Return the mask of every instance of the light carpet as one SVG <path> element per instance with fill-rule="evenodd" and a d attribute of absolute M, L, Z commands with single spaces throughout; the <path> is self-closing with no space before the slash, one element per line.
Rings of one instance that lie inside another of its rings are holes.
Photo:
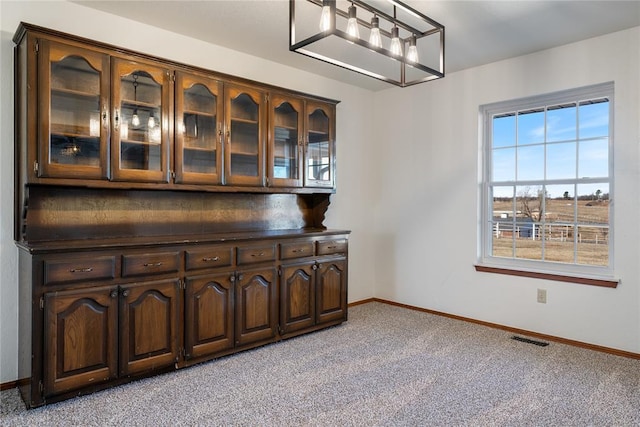
<path fill-rule="evenodd" d="M 640 426 L 640 361 L 555 343 L 542 347 L 512 340 L 509 332 L 380 303 L 370 303 L 349 308 L 349 321 L 340 326 L 266 346 L 185 369 L 29 411 L 25 410 L 15 389 L 1 392 L 0 424 L 8 426 L 181 426 L 211 425 L 271 426 Z"/>

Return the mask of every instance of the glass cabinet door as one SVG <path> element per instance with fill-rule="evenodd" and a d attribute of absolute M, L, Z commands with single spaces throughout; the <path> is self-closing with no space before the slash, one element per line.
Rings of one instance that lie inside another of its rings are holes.
<path fill-rule="evenodd" d="M 225 177 L 226 184 L 264 186 L 264 115 L 265 111 L 264 94 L 252 88 L 229 85 L 225 89 L 226 140 L 225 164 L 226 162 Z"/>
<path fill-rule="evenodd" d="M 39 143 L 37 173 L 42 177 L 77 178 L 103 179 L 108 177 L 109 99 L 109 56 L 84 49 L 45 40 L 41 40 L 39 49 L 39 73 L 38 80 L 40 101 L 39 106 Z"/>
<path fill-rule="evenodd" d="M 303 141 L 303 125 L 304 121 L 303 106 L 303 100 L 294 98 L 271 95 L 271 111 L 269 157 L 268 167 L 270 186 L 298 187 L 302 186 L 302 175 L 301 148 Z"/>
<path fill-rule="evenodd" d="M 333 187 L 334 183 L 334 161 L 335 157 L 334 148 L 334 134 L 335 108 L 330 105 L 308 102 L 306 109 L 306 128 L 307 132 L 305 152 L 305 186 L 316 187 Z"/>
<path fill-rule="evenodd" d="M 117 59 L 113 59 L 114 66 L 112 92 L 112 103 L 114 107 L 112 123 L 112 148 L 113 178 L 119 180 L 158 182 L 169 182 L 169 109 L 171 98 L 169 79 L 170 72 L 165 69 L 149 65 Z"/>
<path fill-rule="evenodd" d="M 176 76 L 175 127 L 175 167 L 176 173 L 175 182 L 180 183 L 207 184 L 220 184 L 222 175 L 222 147 L 221 147 L 223 111 L 222 83 L 218 81 L 207 77 L 178 72 Z"/>

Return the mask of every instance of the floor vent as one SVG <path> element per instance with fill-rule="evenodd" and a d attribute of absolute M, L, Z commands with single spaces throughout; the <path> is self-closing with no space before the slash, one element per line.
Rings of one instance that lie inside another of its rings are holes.
<path fill-rule="evenodd" d="M 539 346 L 544 347 L 549 345 L 549 343 L 535 340 L 517 336 L 513 336 L 512 339 L 518 341 L 535 345 Z"/>

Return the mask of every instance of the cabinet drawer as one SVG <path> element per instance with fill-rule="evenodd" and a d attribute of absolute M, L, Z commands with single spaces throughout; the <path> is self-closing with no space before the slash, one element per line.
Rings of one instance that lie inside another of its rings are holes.
<path fill-rule="evenodd" d="M 97 280 L 107 280 L 115 278 L 115 256 L 102 256 L 84 259 L 80 258 L 72 261 L 64 260 L 44 260 L 44 284 L 48 285 L 80 281 Z"/>
<path fill-rule="evenodd" d="M 284 243 L 280 244 L 280 255 L 281 259 L 288 259 L 306 257 L 314 255 L 314 246 L 313 242 L 309 241 L 307 242 L 302 242 Z"/>
<path fill-rule="evenodd" d="M 173 252 L 150 253 L 144 254 L 133 254 L 123 255 L 122 270 L 123 277 L 164 273 L 176 272 L 179 270 L 180 260 L 179 251 Z"/>
<path fill-rule="evenodd" d="M 237 263 L 238 265 L 262 262 L 273 261 L 275 260 L 275 244 L 271 244 L 267 245 L 244 247 L 237 247 Z"/>
<path fill-rule="evenodd" d="M 232 255 L 233 247 L 214 247 L 205 249 L 189 250 L 186 251 L 186 269 L 191 270 L 208 268 L 223 267 L 232 265 Z"/>
<path fill-rule="evenodd" d="M 347 239 L 336 239 L 334 240 L 326 240 L 317 242 L 317 251 L 318 255 L 323 255 L 339 253 L 345 253 L 347 250 Z"/>

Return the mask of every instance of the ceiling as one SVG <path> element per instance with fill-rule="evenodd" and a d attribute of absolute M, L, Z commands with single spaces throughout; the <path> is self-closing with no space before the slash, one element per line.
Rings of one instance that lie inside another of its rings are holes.
<path fill-rule="evenodd" d="M 514 0 L 510 1 L 458 0 L 404 0 L 405 3 L 445 26 L 445 72 L 449 73 L 590 38 L 640 25 L 640 0 L 628 1 Z M 74 0 L 75 3 L 239 51 L 371 90 L 389 89 L 390 84 L 289 51 L 288 23 L 289 19 L 289 0 L 136 1 Z"/>

